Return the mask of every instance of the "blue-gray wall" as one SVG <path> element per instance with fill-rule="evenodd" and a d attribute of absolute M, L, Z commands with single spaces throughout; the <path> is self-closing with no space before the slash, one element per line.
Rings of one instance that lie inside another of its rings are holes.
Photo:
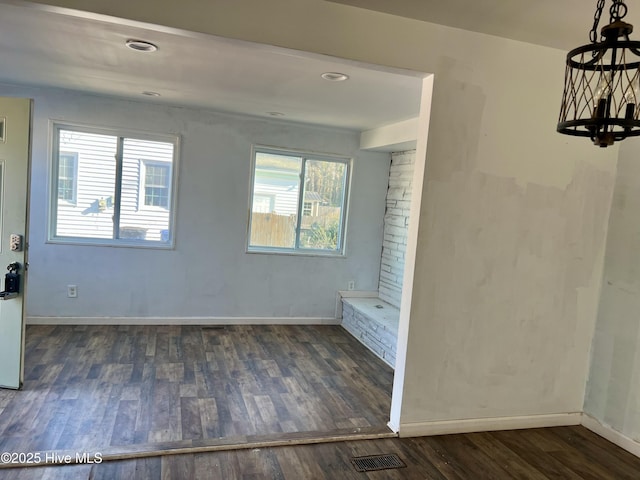
<path fill-rule="evenodd" d="M 177 108 L 52 90 L 0 87 L 0 95 L 33 97 L 34 103 L 30 235 L 30 267 L 28 285 L 27 315 L 31 317 L 168 317 L 282 317 L 334 318 L 336 291 L 346 289 L 349 281 L 354 279 L 359 289 L 377 289 L 389 162 L 389 154 L 359 151 L 359 134 L 353 132 L 184 108 Z M 158 133 L 179 134 L 181 138 L 175 250 L 47 244 L 48 187 L 50 182 L 50 119 L 67 122 L 109 127 L 122 127 Z M 257 144 L 350 156 L 354 158 L 345 258 L 250 254 L 245 253 L 252 144 Z M 78 285 L 78 299 L 66 298 L 67 284 Z"/>

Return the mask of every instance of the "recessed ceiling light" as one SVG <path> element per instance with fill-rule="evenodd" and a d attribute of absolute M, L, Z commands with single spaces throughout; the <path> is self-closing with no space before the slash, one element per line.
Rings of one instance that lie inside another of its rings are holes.
<path fill-rule="evenodd" d="M 343 73 L 337 72 L 325 72 L 320 76 L 324 79 L 330 81 L 337 82 L 344 81 L 349 79 L 349 76 Z"/>
<path fill-rule="evenodd" d="M 160 97 L 161 95 L 160 93 L 152 91 L 144 91 L 143 90 L 142 95 L 144 95 L 152 97 Z"/>
<path fill-rule="evenodd" d="M 155 44 L 142 40 L 128 39 L 126 42 L 126 46 L 131 49 L 135 51 L 147 53 L 154 52 L 158 50 L 158 48 Z"/>
<path fill-rule="evenodd" d="M 269 112 L 268 113 L 267 111 L 268 115 L 276 117 L 283 116 L 285 116 L 285 114 L 281 112 L 273 111 Z"/>

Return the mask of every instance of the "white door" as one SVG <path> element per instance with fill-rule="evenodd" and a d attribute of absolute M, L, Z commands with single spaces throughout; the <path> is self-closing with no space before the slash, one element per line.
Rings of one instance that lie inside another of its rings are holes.
<path fill-rule="evenodd" d="M 26 239 L 28 183 L 31 107 L 31 99 L 0 98 L 0 289 L 3 293 L 8 289 L 5 281 L 6 267 L 16 261 L 20 267 L 19 293 L 0 294 L 0 387 L 16 389 L 21 387 L 23 377 L 24 337 L 24 288 L 26 284 Z"/>

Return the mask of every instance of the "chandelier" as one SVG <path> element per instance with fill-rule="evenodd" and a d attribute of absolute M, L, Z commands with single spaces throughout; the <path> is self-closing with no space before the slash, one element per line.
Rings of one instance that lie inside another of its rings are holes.
<path fill-rule="evenodd" d="M 629 36 L 633 30 L 633 25 L 622 21 L 628 12 L 624 0 L 613 0 L 610 9 L 610 23 L 602 28 L 599 39 L 597 30 L 606 0 L 598 0 L 593 27 L 590 33 L 591 43 L 571 50 L 567 55 L 564 91 L 557 131 L 568 135 L 589 137 L 597 146 L 606 147 L 626 138 L 640 135 L 640 41 L 630 41 Z"/>

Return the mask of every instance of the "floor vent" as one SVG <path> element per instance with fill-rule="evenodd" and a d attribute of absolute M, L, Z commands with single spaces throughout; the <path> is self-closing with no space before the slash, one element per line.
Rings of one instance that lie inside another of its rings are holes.
<path fill-rule="evenodd" d="M 225 330 L 226 328 L 226 326 L 222 325 L 214 325 L 210 326 L 203 326 L 202 325 L 201 330 L 207 331 L 208 330 Z"/>
<path fill-rule="evenodd" d="M 384 454 L 380 455 L 375 455 L 358 457 L 354 457 L 350 460 L 358 472 L 366 472 L 390 469 L 405 468 L 406 464 L 395 454 Z"/>

